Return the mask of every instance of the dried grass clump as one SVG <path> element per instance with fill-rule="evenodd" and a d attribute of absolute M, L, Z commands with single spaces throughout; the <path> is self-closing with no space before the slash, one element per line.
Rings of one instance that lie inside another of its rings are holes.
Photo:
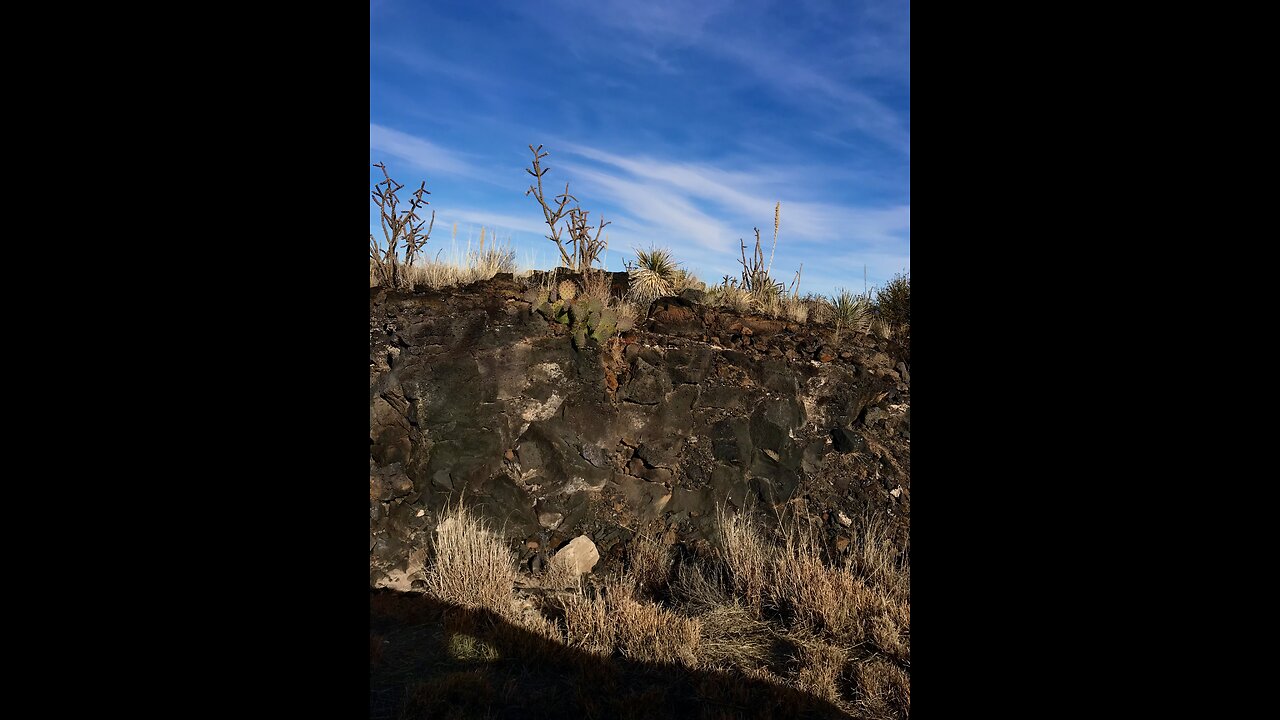
<path fill-rule="evenodd" d="M 879 720 L 893 720 L 909 717 L 910 699 L 910 677 L 904 670 L 888 660 L 876 658 L 852 664 L 851 672 L 858 695 L 855 705 L 857 710 L 867 717 Z"/>
<path fill-rule="evenodd" d="M 670 548 L 646 536 L 636 535 L 628 545 L 628 566 L 627 573 L 639 591 L 652 596 L 665 595 L 670 581 L 672 566 L 672 556 Z"/>
<path fill-rule="evenodd" d="M 514 558 L 499 536 L 488 529 L 483 522 L 462 505 L 446 510 L 436 530 L 433 561 L 425 573 L 427 592 L 439 600 L 467 608 L 485 608 L 506 616 L 511 614 L 514 584 L 517 574 Z"/>
<path fill-rule="evenodd" d="M 605 270 L 593 268 L 588 268 L 582 271 L 582 297 L 598 299 L 607 306 L 611 296 L 611 278 L 609 273 Z"/>
<path fill-rule="evenodd" d="M 679 294 L 685 290 L 690 289 L 695 290 L 704 291 L 708 288 L 705 283 L 699 279 L 692 273 L 682 268 L 676 270 L 672 284 L 673 294 Z"/>
<path fill-rule="evenodd" d="M 419 260 L 403 269 L 408 287 L 414 289 L 426 289 L 435 290 L 460 285 L 465 285 L 490 279 L 500 272 L 513 272 L 515 268 L 515 254 L 508 243 L 491 242 L 486 249 L 485 230 L 482 226 L 478 248 L 473 250 L 469 241 L 464 251 L 453 241 L 449 256 L 442 259 L 443 249 L 434 260 Z"/>
<path fill-rule="evenodd" d="M 781 316 L 793 322 L 802 323 L 807 322 L 810 312 L 809 304 L 803 300 L 795 297 L 787 297 L 782 304 L 782 311 Z"/>
<path fill-rule="evenodd" d="M 614 627 L 609 618 L 609 611 L 604 601 L 599 599 L 590 599 L 577 595 L 563 598 L 562 603 L 566 628 L 566 645 L 603 657 L 611 656 L 615 646 Z"/>
<path fill-rule="evenodd" d="M 765 541 L 752 519 L 745 513 L 731 514 L 724 506 L 717 507 L 717 517 L 722 537 L 720 552 L 733 587 L 751 609 L 759 615 L 770 582 L 775 560 L 775 546 Z"/>
<path fill-rule="evenodd" d="M 753 612 L 734 599 L 726 598 L 720 603 L 710 606 L 696 616 L 701 624 L 701 636 L 698 651 L 700 662 L 707 667 L 730 667 L 745 670 L 763 667 L 770 662 L 775 641 L 769 623 L 760 620 Z"/>
<path fill-rule="evenodd" d="M 727 283 L 714 286 L 708 291 L 707 303 L 713 306 L 726 308 L 740 315 L 747 314 L 753 310 L 753 299 L 751 294 L 733 284 Z"/>
<path fill-rule="evenodd" d="M 606 598 L 617 648 L 624 657 L 636 660 L 666 663 L 680 663 L 690 667 L 697 667 L 698 648 L 701 630 L 701 621 L 678 615 L 655 604 L 636 600 L 630 592 L 620 590 L 609 593 Z"/>
<path fill-rule="evenodd" d="M 848 654 L 844 648 L 813 636 L 791 636 L 797 647 L 797 652 L 794 658 L 796 665 L 794 680 L 796 687 L 819 697 L 843 709 L 847 708 L 847 703 L 839 688 L 839 682 L 847 661 Z"/>
<path fill-rule="evenodd" d="M 643 661 L 665 663 L 679 663 L 689 667 L 697 667 L 701 624 L 697 619 L 686 618 L 652 603 L 636 600 L 633 587 L 625 583 L 615 583 L 606 586 L 603 596 L 589 599 L 579 596 L 566 597 L 563 602 L 567 644 L 601 656 L 609 656 L 615 651 L 627 658 Z"/>

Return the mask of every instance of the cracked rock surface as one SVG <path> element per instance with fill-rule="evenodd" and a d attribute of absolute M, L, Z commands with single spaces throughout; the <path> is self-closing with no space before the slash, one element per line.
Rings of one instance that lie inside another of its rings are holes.
<path fill-rule="evenodd" d="M 609 551 L 641 528 L 658 528 L 666 544 L 704 545 L 713 537 L 715 506 L 726 503 L 771 517 L 784 510 L 823 518 L 834 542 L 847 533 L 841 518 L 874 513 L 897 526 L 899 546 L 909 547 L 910 433 L 909 350 L 866 334 L 836 334 L 830 325 L 737 315 L 681 297 L 660 298 L 625 332 L 575 350 L 568 327 L 533 312 L 529 285 L 501 273 L 492 280 L 437 292 L 370 291 L 370 585 L 406 587 L 419 567 L 428 536 L 445 505 L 465 502 L 502 532 L 513 548 L 528 555 L 527 541 L 547 532 L 553 550 L 582 535 L 599 547 L 598 572 L 617 556 Z"/>

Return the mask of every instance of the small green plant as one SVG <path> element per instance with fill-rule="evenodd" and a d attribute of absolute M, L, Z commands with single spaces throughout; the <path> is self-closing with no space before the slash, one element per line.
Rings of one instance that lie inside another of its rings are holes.
<path fill-rule="evenodd" d="M 876 292 L 876 306 L 879 316 L 896 332 L 900 332 L 909 328 L 911 320 L 910 313 L 910 274 L 905 272 L 894 276 L 883 288 Z"/>
<path fill-rule="evenodd" d="M 401 266 L 410 266 L 428 241 L 434 224 L 435 214 L 433 209 L 425 234 L 422 230 L 425 223 L 416 213 L 430 203 L 423 197 L 431 193 L 425 189 L 425 179 L 413 194 L 407 209 L 399 210 L 400 199 L 397 192 L 405 187 L 391 178 L 383 161 L 372 165 L 382 170 L 385 179 L 375 184 L 371 193 L 373 202 L 380 209 L 380 223 L 384 237 L 381 243 L 370 233 L 370 261 L 371 283 L 386 287 L 403 288 L 411 286 Z"/>
<path fill-rule="evenodd" d="M 830 303 L 833 320 L 836 326 L 836 336 L 839 337 L 843 330 L 852 330 L 856 332 L 866 333 L 870 331 L 872 318 L 872 307 L 866 298 L 842 289 L 839 294 L 831 298 Z"/>

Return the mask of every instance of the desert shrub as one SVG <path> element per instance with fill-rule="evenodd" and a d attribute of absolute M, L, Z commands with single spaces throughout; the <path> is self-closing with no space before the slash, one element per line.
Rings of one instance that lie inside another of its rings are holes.
<path fill-rule="evenodd" d="M 370 232 L 370 261 L 371 285 L 400 288 L 409 286 L 408 280 L 404 275 L 402 267 L 412 264 L 428 241 L 434 224 L 435 214 L 434 210 L 424 233 L 423 226 L 427 223 L 418 216 L 418 211 L 430 204 L 423 196 L 431 193 L 425 189 L 425 179 L 419 189 L 414 191 L 406 209 L 398 210 L 401 201 L 397 192 L 405 187 L 391 178 L 383 162 L 372 165 L 381 169 L 385 179 L 375 184 L 371 193 L 372 201 L 379 208 L 381 228 L 384 236 L 380 243 Z"/>
<path fill-rule="evenodd" d="M 599 238 L 601 233 L 608 224 L 602 217 L 598 227 L 591 227 L 588 221 L 589 212 L 582 210 L 576 197 L 570 194 L 568 181 L 563 193 L 553 197 L 551 203 L 547 202 L 542 183 L 543 178 L 551 168 L 542 166 L 541 161 L 549 155 L 540 144 L 536 149 L 530 143 L 529 148 L 533 154 L 532 167 L 525 170 L 537 181 L 527 189 L 525 194 L 534 196 L 544 213 L 544 219 L 551 233 L 546 237 L 556 244 L 563 265 L 573 270 L 582 271 L 592 267 L 604 250 L 606 243 Z M 569 250 L 565 248 L 563 235 L 567 230 Z M 567 222 L 562 226 L 560 221 L 567 217 Z M 569 208 L 570 200 L 575 204 Z"/>
<path fill-rule="evenodd" d="M 902 273 L 895 276 L 883 287 L 878 290 L 875 297 L 877 313 L 882 318 L 892 327 L 900 329 L 909 327 L 911 321 L 910 308 L 910 273 Z"/>
<path fill-rule="evenodd" d="M 865 333 L 869 331 L 873 315 L 871 305 L 866 298 L 842 289 L 839 294 L 830 298 L 831 317 L 836 326 L 836 334 L 838 335 L 847 330 L 856 332 Z"/>

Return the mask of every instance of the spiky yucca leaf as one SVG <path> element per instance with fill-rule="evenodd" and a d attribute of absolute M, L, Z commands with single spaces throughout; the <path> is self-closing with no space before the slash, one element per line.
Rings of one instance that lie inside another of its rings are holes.
<path fill-rule="evenodd" d="M 865 298 L 845 290 L 841 290 L 840 294 L 831 298 L 831 304 L 833 315 L 838 329 L 847 329 L 865 333 L 869 331 L 872 318 L 870 303 Z"/>
<path fill-rule="evenodd" d="M 871 320 L 870 327 L 870 332 L 875 335 L 883 339 L 890 339 L 892 330 L 890 325 L 880 317 L 876 317 Z"/>
<path fill-rule="evenodd" d="M 677 277 L 677 267 L 669 251 L 650 247 L 649 251 L 636 249 L 637 264 L 631 271 L 631 287 L 638 298 L 648 301 L 658 297 L 672 294 Z"/>

